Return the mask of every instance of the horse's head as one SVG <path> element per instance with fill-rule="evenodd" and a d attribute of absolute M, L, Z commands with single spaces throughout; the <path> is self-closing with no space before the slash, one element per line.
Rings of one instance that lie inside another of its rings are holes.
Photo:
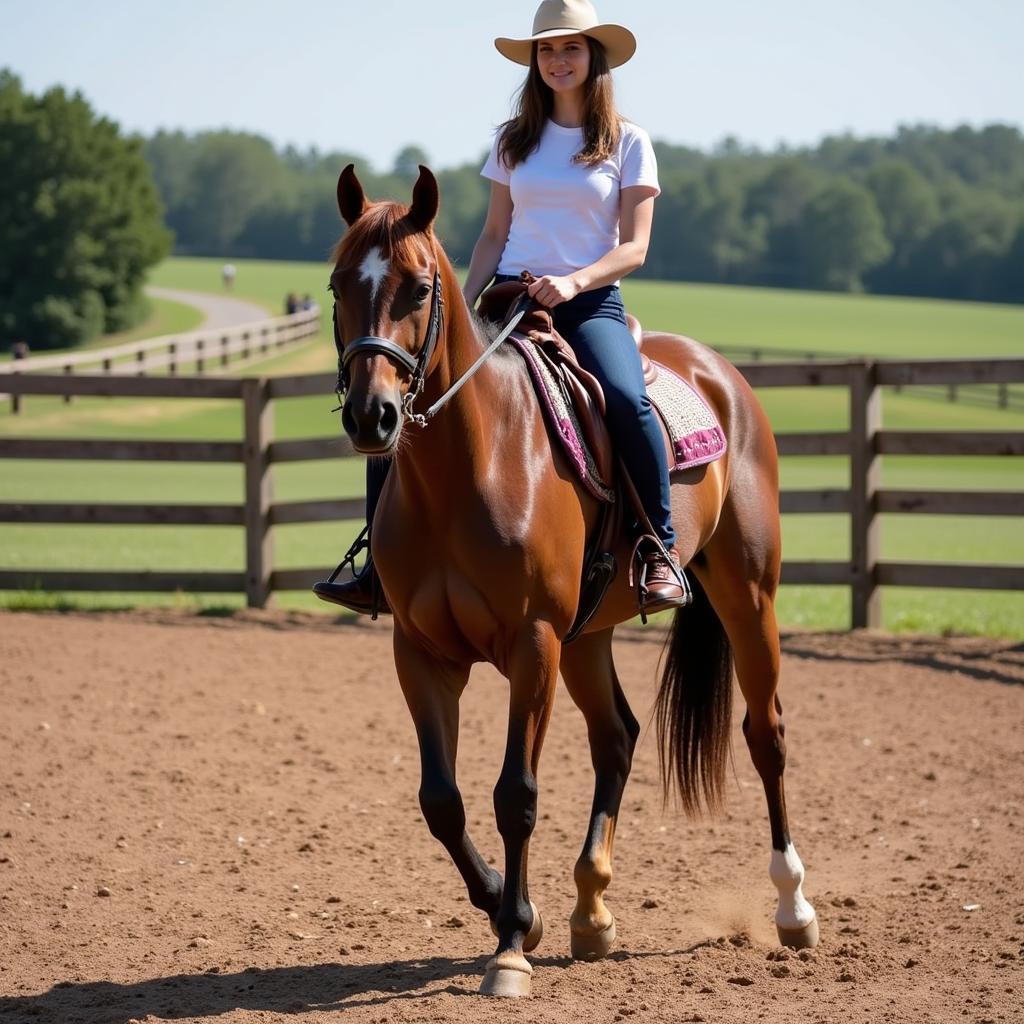
<path fill-rule="evenodd" d="M 351 164 L 340 173 L 337 190 L 339 211 L 350 228 L 336 248 L 330 289 L 334 297 L 335 340 L 339 363 L 339 391 L 343 391 L 342 424 L 357 450 L 366 454 L 382 454 L 394 451 L 410 403 L 424 383 L 440 331 L 441 293 L 439 258 L 431 227 L 437 214 L 439 198 L 437 182 L 430 170 L 421 165 L 410 208 L 392 202 L 368 203 Z"/>

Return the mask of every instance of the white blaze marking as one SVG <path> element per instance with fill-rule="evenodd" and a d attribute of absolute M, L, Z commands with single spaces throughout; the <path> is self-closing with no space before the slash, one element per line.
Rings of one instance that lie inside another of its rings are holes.
<path fill-rule="evenodd" d="M 769 871 L 770 877 L 779 892 L 779 903 L 775 922 L 783 928 L 798 929 L 805 927 L 815 918 L 815 911 L 802 894 L 802 883 L 804 879 L 804 867 L 791 842 L 783 853 L 773 849 Z"/>
<path fill-rule="evenodd" d="M 389 271 L 389 264 L 383 257 L 381 249 L 374 249 L 367 253 L 360 267 L 359 273 L 360 279 L 369 282 L 371 286 L 371 306 L 376 300 L 377 294 Z"/>

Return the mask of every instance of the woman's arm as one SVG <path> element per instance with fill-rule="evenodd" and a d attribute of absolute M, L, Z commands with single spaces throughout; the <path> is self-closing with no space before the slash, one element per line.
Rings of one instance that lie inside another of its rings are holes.
<path fill-rule="evenodd" d="M 495 272 L 508 239 L 512 219 L 513 205 L 509 186 L 492 181 L 487 217 L 479 238 L 474 248 L 463 292 L 467 302 L 472 308 Z"/>
<path fill-rule="evenodd" d="M 620 243 L 596 262 L 565 277 L 547 276 L 538 279 L 529 289 L 529 294 L 539 302 L 549 308 L 574 298 L 577 294 L 611 284 L 642 266 L 645 260 L 650 238 L 656 192 L 648 186 L 632 186 L 620 190 Z"/>

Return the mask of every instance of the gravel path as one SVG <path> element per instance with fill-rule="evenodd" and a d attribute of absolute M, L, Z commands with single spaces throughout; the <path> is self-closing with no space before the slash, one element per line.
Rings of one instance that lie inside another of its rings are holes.
<path fill-rule="evenodd" d="M 223 295 L 151 286 L 146 288 L 146 293 L 153 297 L 181 303 L 198 309 L 203 312 L 205 318 L 199 327 L 213 329 L 233 326 L 267 319 L 269 315 L 263 307 L 251 302 Z"/>

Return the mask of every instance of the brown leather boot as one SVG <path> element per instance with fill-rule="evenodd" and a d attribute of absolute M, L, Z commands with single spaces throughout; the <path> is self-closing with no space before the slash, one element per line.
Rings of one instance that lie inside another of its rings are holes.
<path fill-rule="evenodd" d="M 686 584 L 680 562 L 678 550 L 673 546 L 668 552 L 671 562 L 666 559 L 660 550 L 652 550 L 644 556 L 644 573 L 641 585 L 641 609 L 645 616 L 675 607 L 686 607 L 692 600 L 690 589 Z"/>

